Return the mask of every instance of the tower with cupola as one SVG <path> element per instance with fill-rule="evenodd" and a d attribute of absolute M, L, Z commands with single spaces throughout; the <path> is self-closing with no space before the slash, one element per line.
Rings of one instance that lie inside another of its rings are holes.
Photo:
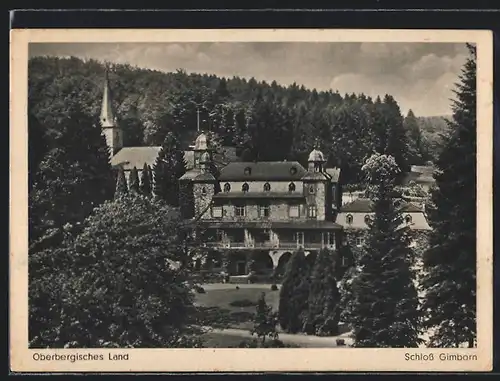
<path fill-rule="evenodd" d="M 216 179 L 211 172 L 212 160 L 210 151 L 207 145 L 207 149 L 201 153 L 198 164 L 200 173 L 192 180 L 193 184 L 194 208 L 195 216 L 201 218 L 211 218 L 210 212 L 211 214 L 210 206 L 212 202 L 212 199 L 216 191 Z"/>
<path fill-rule="evenodd" d="M 306 200 L 306 213 L 308 219 L 319 220 L 326 220 L 331 214 L 329 203 L 329 177 L 325 170 L 326 161 L 322 152 L 321 152 L 316 145 L 309 155 L 308 160 L 308 171 L 302 178 L 304 189 L 304 193 Z"/>

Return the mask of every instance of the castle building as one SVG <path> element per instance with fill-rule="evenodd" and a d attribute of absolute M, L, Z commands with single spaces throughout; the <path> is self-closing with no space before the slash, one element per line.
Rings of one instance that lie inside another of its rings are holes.
<path fill-rule="evenodd" d="M 247 162 L 237 161 L 230 147 L 226 147 L 227 153 L 221 155 L 211 147 L 210 134 L 202 131 L 188 151 L 184 152 L 188 169 L 179 180 L 181 190 L 191 195 L 188 210 L 182 213 L 187 222 L 205 232 L 200 244 L 211 254 L 212 270 L 219 271 L 223 268 L 222 257 L 229 258 L 228 274 L 243 277 L 256 270 L 269 274 L 281 274 L 293 252 L 301 248 L 310 260 L 321 249 L 337 250 L 346 244 L 352 247 L 362 247 L 362 240 L 368 228 L 368 221 L 373 215 L 370 200 L 359 198 L 347 203 L 342 202 L 341 172 L 339 168 L 328 168 L 322 152 L 316 147 L 310 152 L 306 168 L 296 161 L 275 161 Z M 124 170 L 128 181 L 130 172 L 134 167 L 141 172 L 145 164 L 152 168 L 161 149 L 159 146 L 123 147 L 123 134 L 113 110 L 108 78 L 106 73 L 102 103 L 101 124 L 110 152 L 111 163 L 114 167 L 121 166 Z M 417 232 L 431 230 L 421 207 L 408 203 L 404 207 L 404 222 Z M 338 258 L 344 267 L 344 258 Z"/>
<path fill-rule="evenodd" d="M 232 162 L 221 168 L 217 177 L 210 172 L 212 156 L 209 142 L 205 133 L 201 133 L 195 143 L 194 151 L 200 160 L 195 159 L 195 167 L 186 173 L 179 181 L 183 183 L 189 182 L 193 191 L 194 207 L 193 221 L 207 231 L 212 240 L 204 244 L 220 252 L 229 251 L 231 255 L 230 275 L 244 275 L 249 273 L 249 263 L 256 260 L 264 270 L 275 270 L 283 265 L 290 257 L 292 252 L 298 249 L 303 249 L 306 255 L 324 248 L 335 250 L 341 243 L 341 234 L 342 226 L 334 222 L 340 206 L 341 187 L 339 181 L 340 170 L 336 168 L 326 168 L 323 153 L 315 148 L 309 155 L 307 170 L 297 161 L 258 162 Z"/>

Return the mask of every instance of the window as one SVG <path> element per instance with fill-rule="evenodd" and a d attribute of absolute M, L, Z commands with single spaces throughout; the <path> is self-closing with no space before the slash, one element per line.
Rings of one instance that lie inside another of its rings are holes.
<path fill-rule="evenodd" d="M 297 218 L 300 217 L 300 213 L 299 206 L 297 205 L 290 205 L 289 208 L 289 217 L 293 218 Z"/>
<path fill-rule="evenodd" d="M 243 205 L 236 205 L 235 208 L 235 216 L 238 217 L 244 217 L 245 215 L 245 206 Z"/>
<path fill-rule="evenodd" d="M 317 214 L 317 209 L 315 205 L 312 205 L 308 206 L 308 217 L 311 218 L 316 218 Z"/>
<path fill-rule="evenodd" d="M 290 183 L 288 187 L 288 188 L 290 192 L 294 192 L 296 189 L 296 187 L 294 183 Z"/>
<path fill-rule="evenodd" d="M 365 224 L 369 225 L 371 221 L 371 216 L 369 215 L 365 215 L 364 220 Z"/>
<path fill-rule="evenodd" d="M 223 215 L 223 210 L 222 206 L 212 206 L 211 210 L 211 214 L 213 218 L 221 218 Z"/>
<path fill-rule="evenodd" d="M 217 229 L 216 234 L 217 243 L 218 242 L 220 242 L 224 240 L 224 231 Z"/>
<path fill-rule="evenodd" d="M 310 194 L 314 194 L 315 193 L 315 189 L 314 185 L 310 185 L 309 188 L 309 192 Z"/>
<path fill-rule="evenodd" d="M 411 224 L 412 222 L 412 217 L 410 215 L 406 215 L 405 218 L 406 225 L 407 224 Z"/>
<path fill-rule="evenodd" d="M 342 267 L 346 267 L 347 265 L 347 260 L 346 256 L 342 256 L 341 259 L 341 263 Z"/>
<path fill-rule="evenodd" d="M 224 186 L 224 192 L 230 192 L 231 188 L 230 184 L 229 183 L 225 183 Z"/>
<path fill-rule="evenodd" d="M 323 233 L 322 234 L 322 242 L 324 246 L 326 246 L 330 247 L 335 245 L 335 233 L 331 232 L 325 232 Z"/>
<path fill-rule="evenodd" d="M 259 205 L 259 217 L 264 218 L 268 218 L 270 215 L 270 206 L 266 204 L 262 204 L 264 205 Z"/>
<path fill-rule="evenodd" d="M 336 202 L 337 196 L 336 185 L 332 185 L 332 201 L 335 202 Z"/>
<path fill-rule="evenodd" d="M 290 169 L 290 173 L 291 175 L 295 175 L 297 172 L 297 168 L 295 167 L 291 167 Z"/>
<path fill-rule="evenodd" d="M 297 232 L 295 233 L 294 234 L 294 238 L 299 246 L 303 246 L 304 244 L 304 232 Z"/>
<path fill-rule="evenodd" d="M 248 192 L 249 190 L 249 185 L 246 183 L 245 182 L 242 186 L 242 191 L 244 192 Z"/>
<path fill-rule="evenodd" d="M 265 183 L 264 186 L 264 191 L 269 192 L 271 189 L 271 187 L 269 183 Z"/>
<path fill-rule="evenodd" d="M 206 194 L 207 192 L 207 191 L 206 187 L 203 187 L 202 190 L 202 194 Z"/>
<path fill-rule="evenodd" d="M 353 223 L 353 216 L 350 214 L 346 216 L 346 223 L 350 225 Z"/>
<path fill-rule="evenodd" d="M 332 246 L 335 245 L 335 234 L 332 232 L 328 232 L 328 245 Z"/>
<path fill-rule="evenodd" d="M 356 237 L 355 241 L 356 245 L 357 246 L 359 247 L 363 245 L 364 243 L 364 239 L 361 237 Z"/>
<path fill-rule="evenodd" d="M 244 174 L 247 175 L 251 175 L 251 169 L 250 167 L 246 167 L 244 170 Z"/>

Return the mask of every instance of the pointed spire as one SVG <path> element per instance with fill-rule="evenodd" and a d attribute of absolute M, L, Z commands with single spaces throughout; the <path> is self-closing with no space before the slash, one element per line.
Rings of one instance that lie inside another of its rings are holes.
<path fill-rule="evenodd" d="M 108 66 L 106 63 L 105 74 L 105 78 L 103 94 L 102 102 L 100 119 L 101 121 L 102 127 L 115 127 L 115 119 L 113 111 L 112 98 L 111 90 L 109 84 Z"/>

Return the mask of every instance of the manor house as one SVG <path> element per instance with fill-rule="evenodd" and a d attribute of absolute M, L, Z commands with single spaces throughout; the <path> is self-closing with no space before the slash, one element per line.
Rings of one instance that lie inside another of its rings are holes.
<path fill-rule="evenodd" d="M 194 143 L 185 154 L 189 168 L 179 180 L 181 187 L 192 192 L 192 205 L 186 219 L 195 226 L 203 228 L 207 238 L 200 244 L 213 255 L 211 268 L 215 271 L 221 270 L 223 253 L 229 253 L 229 273 L 234 276 L 246 276 L 250 271 L 250 264 L 254 263 L 263 273 L 282 272 L 293 251 L 303 249 L 309 259 L 315 257 L 308 255 L 323 249 L 338 250 L 344 242 L 351 242 L 348 236 L 356 237 L 356 245 L 361 246 L 359 231 L 367 230 L 367 219 L 372 216 L 369 200 L 358 200 L 342 204 L 341 169 L 327 167 L 323 153 L 316 147 L 310 152 L 306 167 L 295 161 L 257 162 L 242 162 L 233 157 L 224 163 L 216 159 L 217 153 L 212 149 L 208 134 L 200 132 Z M 144 165 L 152 167 L 162 147 L 123 147 L 123 132 L 114 116 L 108 80 L 106 75 L 101 112 L 101 124 L 110 152 L 112 165 L 124 168 L 127 179 L 129 171 L 134 167 L 140 172 Z M 420 207 L 407 203 L 405 221 L 416 230 L 429 230 L 423 211 Z M 341 266 L 347 266 L 350 259 L 339 257 Z"/>

